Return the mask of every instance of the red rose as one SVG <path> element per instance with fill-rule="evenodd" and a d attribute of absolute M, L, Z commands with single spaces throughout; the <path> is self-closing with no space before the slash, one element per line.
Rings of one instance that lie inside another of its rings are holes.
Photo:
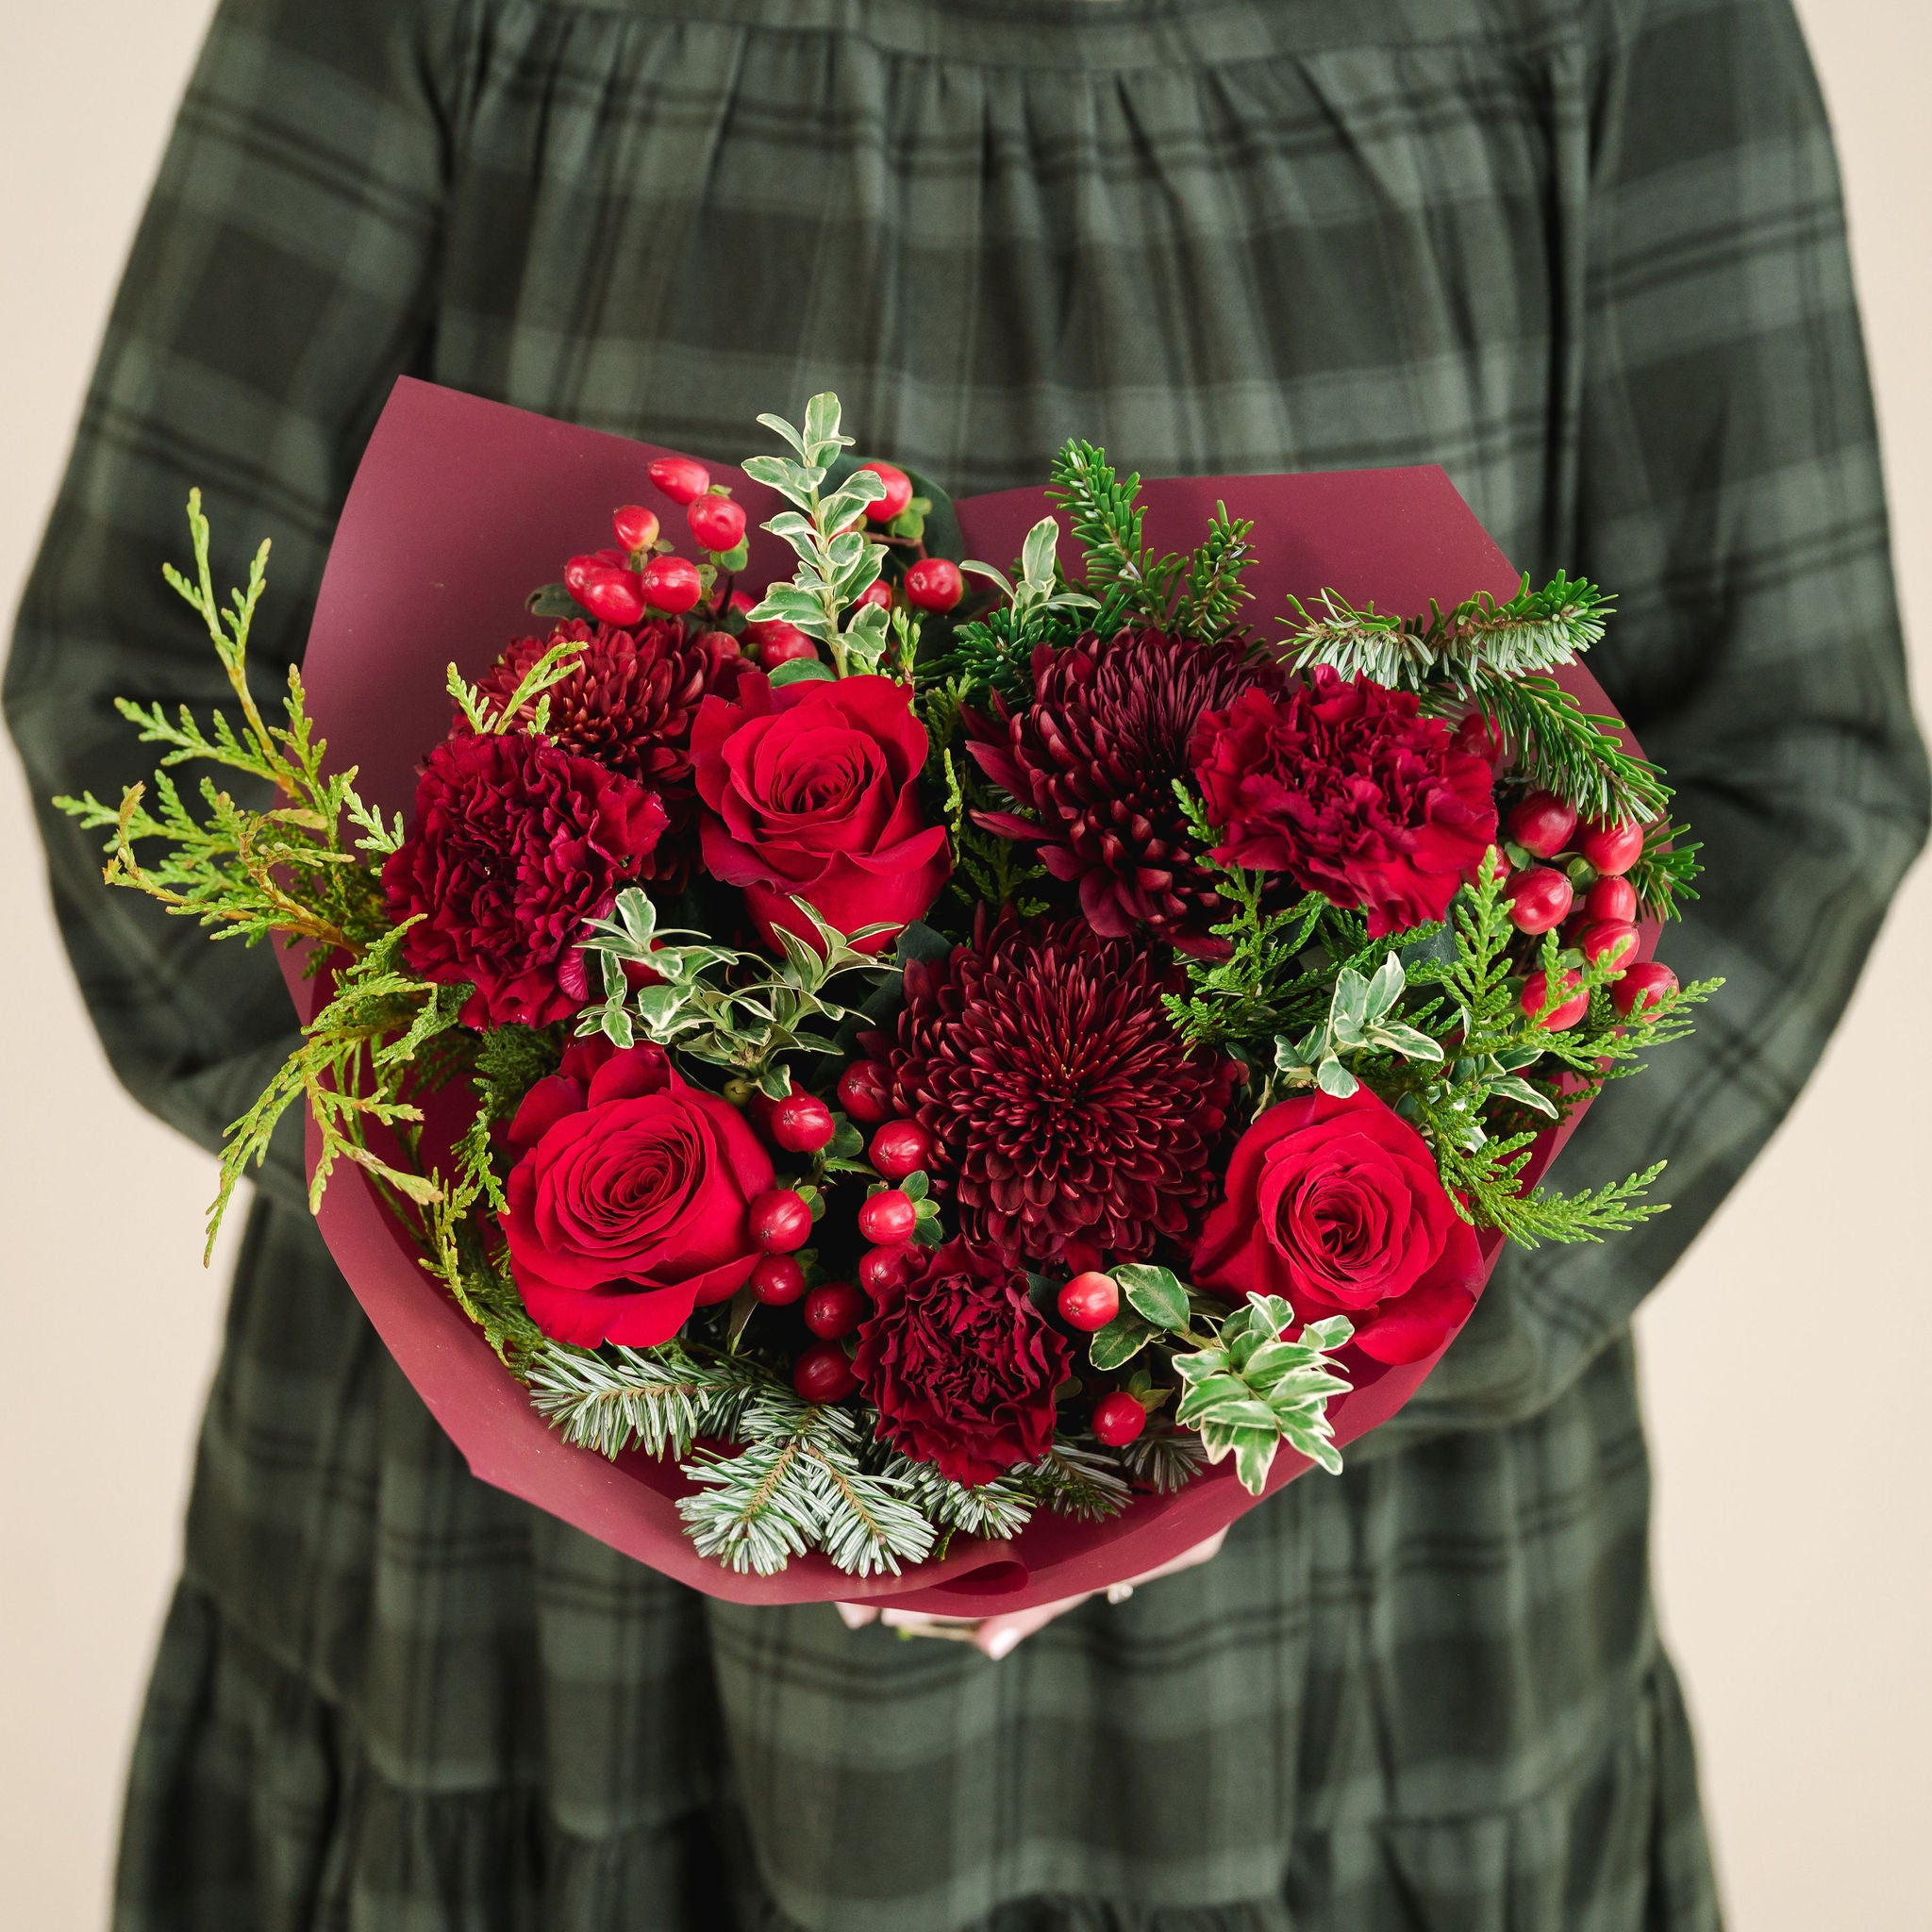
<path fill-rule="evenodd" d="M 985 1484 L 1015 1466 L 1043 1457 L 1051 1444 L 1055 1422 L 1054 1390 L 1068 1376 L 1066 1341 L 1040 1315 L 1028 1296 L 1025 1277 L 997 1256 L 956 1240 L 936 1250 L 909 1280 L 882 1290 L 874 1315 L 860 1326 L 854 1368 L 879 1413 L 878 1436 L 913 1458 L 935 1463 L 944 1476 L 970 1487 Z"/>
<path fill-rule="evenodd" d="M 705 864 L 716 877 L 744 890 L 748 909 L 770 944 L 778 926 L 812 938 L 808 922 L 788 901 L 796 895 L 841 932 L 882 922 L 894 928 L 865 942 L 864 951 L 879 951 L 931 906 L 950 872 L 945 830 L 924 824 L 915 789 L 928 745 L 904 688 L 877 675 L 773 687 L 762 675 L 746 673 L 733 700 L 708 696 L 696 718 L 691 745 L 697 788 L 708 810 L 701 832 Z"/>
<path fill-rule="evenodd" d="M 510 1143 L 525 1151 L 508 1177 L 503 1225 L 515 1281 L 532 1319 L 549 1337 L 590 1347 L 606 1341 L 646 1347 L 672 1338 L 696 1307 L 727 1298 L 743 1283 L 761 1256 L 747 1232 L 747 1203 L 774 1185 L 773 1164 L 749 1125 L 729 1103 L 685 1084 L 661 1048 L 646 1044 L 620 1052 L 599 1040 L 573 1042 L 558 1074 L 536 1083 L 508 1130 Z"/>
<path fill-rule="evenodd" d="M 1345 1100 L 1320 1093 L 1290 1099 L 1261 1113 L 1236 1147 L 1229 1165 L 1224 1202 L 1212 1212 L 1193 1257 L 1193 1277 L 1198 1286 L 1234 1297 L 1274 1293 L 1288 1299 L 1301 1323 L 1341 1313 L 1355 1323 L 1355 1341 L 1370 1358 L 1387 1364 L 1412 1362 L 1432 1354 L 1472 1309 L 1483 1269 L 1475 1233 L 1457 1213 L 1440 1180 L 1435 1161 L 1420 1134 L 1364 1087 Z"/>
<path fill-rule="evenodd" d="M 586 996 L 575 945 L 585 920 L 608 912 L 620 886 L 636 877 L 663 832 L 667 816 L 653 791 L 541 739 L 516 734 L 453 737 L 430 753 L 417 785 L 415 827 L 384 865 L 383 880 L 388 908 L 395 922 L 423 914 L 403 937 L 403 956 L 410 970 L 437 983 L 475 983 L 461 1019 L 471 1026 L 544 1024 L 570 1016 Z"/>
<path fill-rule="evenodd" d="M 1363 680 L 1350 683 L 1324 665 L 1315 669 L 1311 683 L 1283 696 L 1257 688 L 1241 693 L 1226 710 L 1203 714 L 1191 751 L 1209 818 L 1225 831 L 1214 858 L 1251 869 L 1286 872 L 1306 891 L 1320 891 L 1337 905 L 1363 909 L 1371 936 L 1378 937 L 1443 917 L 1457 886 L 1474 878 L 1497 832 L 1492 771 L 1486 759 L 1455 747 L 1446 724 L 1421 716 L 1417 697 Z"/>

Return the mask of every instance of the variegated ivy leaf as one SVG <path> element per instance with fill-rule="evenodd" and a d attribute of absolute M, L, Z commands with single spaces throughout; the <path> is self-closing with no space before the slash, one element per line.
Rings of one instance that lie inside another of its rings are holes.
<path fill-rule="evenodd" d="M 1112 1272 L 1132 1308 L 1157 1327 L 1185 1334 L 1191 1325 L 1188 1289 L 1170 1269 L 1144 1263 L 1129 1263 L 1117 1266 Z"/>
<path fill-rule="evenodd" d="M 836 672 L 821 659 L 813 658 L 799 658 L 783 662 L 768 675 L 769 684 L 775 689 L 800 682 L 836 680 Z"/>
<path fill-rule="evenodd" d="M 854 472 L 831 496 L 823 500 L 818 510 L 819 527 L 827 533 L 841 531 L 857 518 L 862 517 L 871 504 L 882 500 L 887 492 L 886 482 L 875 471 L 860 469 Z"/>
<path fill-rule="evenodd" d="M 752 622 L 782 621 L 791 624 L 820 642 L 829 643 L 835 633 L 832 621 L 820 598 L 806 589 L 794 584 L 778 584 L 771 587 L 747 617 Z"/>
<path fill-rule="evenodd" d="M 746 459 L 742 467 L 747 476 L 772 489 L 802 509 L 809 511 L 816 491 L 824 479 L 825 472 L 822 466 L 797 463 L 783 458 L 757 456 Z"/>
<path fill-rule="evenodd" d="M 1344 1099 L 1351 1097 L 1357 1090 L 1359 1082 L 1332 1054 L 1322 1058 L 1315 1070 L 1315 1083 L 1320 1090 L 1333 1097 Z"/>
<path fill-rule="evenodd" d="M 851 619 L 843 636 L 848 660 L 863 671 L 875 672 L 883 660 L 890 640 L 890 618 L 886 610 L 874 605 L 868 605 L 858 610 Z"/>
<path fill-rule="evenodd" d="M 1094 1333 L 1090 1343 L 1090 1359 L 1096 1370 L 1110 1371 L 1124 1366 L 1161 1331 L 1129 1307 L 1120 1311 L 1112 1322 Z"/>
<path fill-rule="evenodd" d="M 840 433 L 841 409 L 840 400 L 835 392 L 827 391 L 814 395 L 808 401 L 803 433 L 808 459 L 813 461 L 825 460 L 840 448 L 849 446 L 854 440 Z"/>

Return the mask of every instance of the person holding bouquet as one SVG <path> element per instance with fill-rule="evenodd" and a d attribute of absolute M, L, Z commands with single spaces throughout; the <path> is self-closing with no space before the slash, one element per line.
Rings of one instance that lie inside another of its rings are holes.
<path fill-rule="evenodd" d="M 1623 613 L 1596 665 L 1705 841 L 1707 881 L 1673 942 L 1683 972 L 1729 981 L 1695 1041 L 1593 1109 L 1567 1158 L 1585 1182 L 1668 1155 L 1676 1210 L 1615 1243 L 1513 1255 L 1424 1391 L 1331 1483 L 1299 1483 L 1241 1519 L 1216 1554 L 1125 1598 L 979 1629 L 976 1645 L 905 1643 L 818 1607 L 748 1609 L 701 1598 L 473 1479 L 358 1313 L 306 1214 L 298 1133 L 264 1169 L 197 1467 L 186 1560 L 135 1755 L 116 1905 L 122 1928 L 352 1925 L 1022 1932 L 1386 1926 L 1706 1927 L 1718 1923 L 1686 1717 L 1649 1608 L 1646 1473 L 1628 1320 L 1773 1129 L 1816 1058 L 1926 820 L 1926 770 L 1906 701 L 1873 428 L 1821 105 L 1785 0 L 1626 0 L 1434 13 L 1244 1 L 601 0 L 224 0 L 137 242 L 10 662 L 7 707 L 37 791 L 116 794 L 146 763 L 108 710 L 120 691 L 199 704 L 220 694 L 154 570 L 196 478 L 225 527 L 273 536 L 280 584 L 313 591 L 349 476 L 400 373 L 727 460 L 773 396 L 837 386 L 886 457 L 965 492 L 1034 482 L 1068 436 L 1096 435 L 1158 475 L 1441 462 L 1517 563 L 1613 584 Z M 212 1146 L 282 1058 L 291 1022 L 273 962 L 98 892 L 96 839 L 49 816 L 53 888 L 70 947 L 116 1070 L 156 1111 Z M 299 658 L 307 597 L 264 606 L 258 656 Z"/>

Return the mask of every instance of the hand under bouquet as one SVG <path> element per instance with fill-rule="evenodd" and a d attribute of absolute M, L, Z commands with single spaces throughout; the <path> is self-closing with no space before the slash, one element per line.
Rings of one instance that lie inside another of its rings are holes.
<path fill-rule="evenodd" d="M 1609 609 L 1591 584 L 1518 582 L 1438 471 L 1148 486 L 1077 441 L 1056 459 L 1049 489 L 955 504 L 887 462 L 855 465 L 828 394 L 740 474 L 406 382 L 377 429 L 340 528 L 307 658 L 273 724 L 249 691 L 245 651 L 268 547 L 225 610 L 194 498 L 195 579 L 169 576 L 205 620 L 236 697 L 209 724 L 124 702 L 145 740 L 168 746 L 153 792 L 60 803 L 112 834 L 107 875 L 246 943 L 275 935 L 306 1027 L 279 1076 L 231 1132 L 213 1219 L 290 1107 L 308 1110 L 311 1206 L 383 1337 L 479 1472 L 700 1588 L 755 1600 L 868 1596 L 941 1610 L 1022 1607 L 1162 1562 L 1395 1412 L 1469 1317 L 1503 1241 L 1596 1240 L 1653 1212 L 1650 1173 L 1565 1195 L 1540 1181 L 1575 1116 L 1707 995 L 1647 956 L 1696 867 L 1666 790 L 1577 664 Z M 190 804 L 167 769 L 195 759 L 237 774 Z M 1147 532 L 1193 518 L 1170 553 Z"/>

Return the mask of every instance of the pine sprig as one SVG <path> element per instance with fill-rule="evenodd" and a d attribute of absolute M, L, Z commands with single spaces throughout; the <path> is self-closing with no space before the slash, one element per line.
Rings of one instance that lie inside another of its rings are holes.
<path fill-rule="evenodd" d="M 773 1575 L 796 1557 L 818 1548 L 847 1574 L 898 1574 L 901 1561 L 922 1562 L 934 1545 L 934 1528 L 907 1499 L 894 1478 L 873 1474 L 864 1467 L 858 1420 L 838 1405 L 810 1405 L 768 1383 L 746 1408 L 738 1432 L 746 1445 L 736 1457 L 703 1456 L 682 1467 L 699 1491 L 679 1501 L 678 1509 L 700 1554 L 716 1558 L 735 1571 Z"/>

